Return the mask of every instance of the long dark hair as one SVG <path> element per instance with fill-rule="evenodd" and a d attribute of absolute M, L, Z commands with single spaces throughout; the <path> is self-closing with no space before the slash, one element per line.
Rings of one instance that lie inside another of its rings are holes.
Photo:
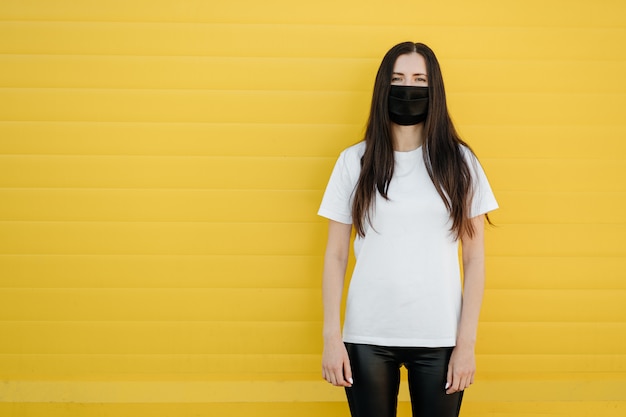
<path fill-rule="evenodd" d="M 424 57 L 427 71 L 429 95 L 429 109 L 425 124 L 425 141 L 423 145 L 423 158 L 429 175 L 450 214 L 452 222 L 451 231 L 457 239 L 466 234 L 473 236 L 474 230 L 469 219 L 469 204 L 473 192 L 471 172 L 462 152 L 461 145 L 471 149 L 458 135 L 448 113 L 444 85 L 440 67 L 434 52 L 427 46 L 421 43 L 405 42 L 392 47 L 383 58 L 376 77 L 370 113 L 365 134 L 366 149 L 361 159 L 361 171 L 354 195 L 352 210 L 353 220 L 356 231 L 361 236 L 365 235 L 366 223 L 371 222 L 371 213 L 377 191 L 386 199 L 388 190 L 394 171 L 394 154 L 391 130 L 391 123 L 388 112 L 388 99 L 394 65 L 400 55 L 417 53 Z"/>

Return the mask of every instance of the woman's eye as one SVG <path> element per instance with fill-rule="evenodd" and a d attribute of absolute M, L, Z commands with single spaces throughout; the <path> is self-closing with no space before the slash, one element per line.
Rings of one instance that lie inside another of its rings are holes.
<path fill-rule="evenodd" d="M 391 82 L 400 82 L 401 80 L 401 78 L 399 77 L 393 77 L 391 80 Z"/>

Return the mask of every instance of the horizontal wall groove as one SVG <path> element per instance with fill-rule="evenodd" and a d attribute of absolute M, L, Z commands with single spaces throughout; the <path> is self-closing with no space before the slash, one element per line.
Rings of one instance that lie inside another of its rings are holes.
<path fill-rule="evenodd" d="M 61 291 L 68 291 L 77 292 L 85 290 L 97 292 L 132 291 L 138 293 L 144 291 L 147 293 L 154 292 L 174 291 L 185 292 L 190 292 L 194 290 L 221 291 L 228 291 L 255 292 L 260 291 L 269 293 L 274 292 L 304 291 L 321 292 L 320 286 L 304 287 L 290 287 L 286 286 L 282 287 L 253 286 L 237 287 L 221 286 L 217 287 L 209 286 L 187 286 L 183 287 L 177 286 L 147 287 L 53 287 L 45 287 L 41 286 L 33 287 L 4 287 L 0 285 L 0 290 L 11 290 L 27 292 L 32 290 L 38 292 L 39 290 L 56 292 Z M 578 291 L 586 291 L 584 290 L 577 290 Z"/>
<path fill-rule="evenodd" d="M 0 323 L 0 328 L 5 325 L 28 324 L 45 324 L 49 323 L 68 324 L 83 324 L 87 323 L 108 324 L 117 324 L 121 323 L 125 325 L 133 326 L 144 323 L 157 324 L 161 323 L 166 324 L 182 323 L 197 324 L 210 324 L 227 326 L 234 321 L 221 319 L 221 320 L 133 320 L 2 320 Z M 305 326 L 317 325 L 321 326 L 323 320 L 273 320 L 269 321 L 263 320 L 251 320 L 238 320 L 235 324 L 242 325 L 267 324 L 279 325 L 283 324 L 291 327 L 295 324 Z M 5 353 L 0 353 L 1 356 Z"/>
<path fill-rule="evenodd" d="M 61 187 L 63 186 L 55 187 L 0 187 L 0 193 L 2 190 L 13 191 L 72 191 L 70 190 L 80 191 L 162 191 L 184 193 L 197 191 L 200 192 L 226 192 L 239 193 L 246 192 L 261 193 L 265 192 L 280 193 L 292 193 L 296 194 L 301 193 L 312 193 L 310 192 L 320 193 L 325 190 L 321 188 L 295 188 L 291 189 L 287 188 L 231 188 L 227 190 L 220 188 L 202 188 L 164 187 Z"/>
<path fill-rule="evenodd" d="M 21 153 L 0 153 L 0 159 L 23 158 L 53 159 L 62 158 L 76 159 L 80 158 L 89 159 L 133 159 L 148 158 L 165 160 L 190 159 L 223 160 L 252 160 L 275 161 L 300 160 L 315 160 L 330 161 L 334 163 L 337 159 L 337 155 L 292 155 L 288 156 L 274 155 L 261 156 L 241 154 L 243 155 L 226 155 L 164 154 L 130 154 L 126 153 L 114 154 L 79 154 Z M 563 166 L 569 163 L 587 163 L 610 162 L 615 163 L 622 162 L 626 162 L 626 157 L 583 158 L 529 157 L 503 157 L 499 158 L 489 157 L 481 157 L 478 155 L 481 165 L 497 162 L 515 161 L 516 162 L 548 162 L 561 161 Z M 589 193 L 609 193 L 614 192 L 618 193 L 624 191 L 606 191 L 589 191 Z M 574 193 L 574 191 L 562 191 L 556 190 L 555 193 Z M 626 174 L 626 164 L 623 168 L 625 176 Z M 547 192 L 544 190 L 537 190 L 538 193 Z M 525 190 L 520 192 L 527 193 L 533 191 Z M 355 140 L 355 143 L 361 140 Z"/>
<path fill-rule="evenodd" d="M 316 224 L 321 224 L 326 225 L 329 221 L 313 212 L 312 214 L 316 220 L 308 221 L 297 220 L 289 221 L 280 221 L 242 220 L 238 221 L 226 220 L 173 220 L 169 219 L 157 220 L 137 220 L 95 219 L 99 216 L 94 215 L 92 220 L 74 219 L 71 218 L 59 220 L 41 219 L 12 219 L 0 217 L 0 224 L 31 224 L 35 225 L 40 224 L 143 224 L 147 225 L 152 224 L 156 225 L 163 224 L 188 224 L 211 225 L 217 224 L 222 225 L 253 225 L 266 224 L 271 225 Z M 556 224 L 563 226 L 590 226 L 594 225 L 603 226 L 625 226 L 626 222 L 600 222 L 596 221 L 582 222 L 572 222 L 564 221 Z M 539 222 L 517 223 L 498 222 L 495 226 L 487 225 L 487 230 L 492 233 L 497 233 L 497 231 L 489 228 L 494 227 L 519 226 L 541 226 L 554 225 L 554 222 Z M 179 217 L 185 217 L 184 214 Z"/>
<path fill-rule="evenodd" d="M 369 89 L 330 90 L 314 89 L 316 90 L 298 89 L 237 89 L 225 88 L 221 89 L 211 88 L 198 88 L 194 87 L 182 88 L 152 88 L 148 87 L 144 88 L 106 87 L 5 87 L 0 86 L 0 93 L 4 91 L 17 92 L 92 92 L 96 93 L 103 92 L 150 92 L 155 93 L 162 92 L 166 92 L 170 93 L 174 92 L 194 94 L 195 95 L 225 92 L 235 94 L 246 94 L 255 95 L 259 94 L 272 95 L 304 95 L 308 94 L 313 95 L 329 96 L 338 95 L 336 96 L 353 94 L 358 95 L 369 94 Z M 453 93 L 457 95 L 480 95 L 499 94 L 501 93 Z M 595 94 L 584 94 L 587 95 L 619 95 L 622 93 L 597 93 Z M 526 95 L 531 93 L 518 93 Z M 562 95 L 555 92 L 554 95 Z"/>
<path fill-rule="evenodd" d="M 162 255 L 146 254 L 104 254 L 96 255 L 73 253 L 75 254 L 50 254 L 46 255 L 36 254 L 0 254 L 0 259 L 14 257 L 29 257 L 44 258 L 48 257 L 53 258 L 61 257 L 62 258 L 75 257 L 77 258 L 92 257 L 137 258 L 172 258 L 176 259 L 181 258 L 207 258 L 211 259 L 215 258 L 222 259 L 234 259 L 243 257 L 248 258 L 257 258 L 261 259 L 274 258 L 286 258 L 321 259 L 322 255 L 305 254 L 299 255 L 288 254 L 274 255 L 252 254 L 247 255 L 227 254 L 166 254 Z"/>
<path fill-rule="evenodd" d="M 202 221 L 198 220 L 182 221 L 175 220 L 169 221 L 146 221 L 124 220 L 4 220 L 0 219 L 0 224 L 63 224 L 67 223 L 78 224 L 98 224 L 102 223 L 135 224 L 156 224 L 169 223 L 176 224 L 181 223 L 183 224 L 194 223 L 211 225 L 216 224 L 230 224 L 234 225 L 241 224 L 252 224 L 256 225 L 267 224 L 273 225 L 296 224 L 301 224 L 306 225 L 324 223 L 328 220 L 324 218 L 320 217 L 320 221 L 248 221 L 244 222 L 238 221 Z M 558 227 L 571 225 L 592 226 L 596 225 L 601 226 L 617 226 L 619 227 L 626 226 L 626 222 L 599 223 L 595 222 L 560 223 L 539 223 L 535 222 L 519 223 L 499 223 L 494 226 L 486 225 L 486 231 L 496 233 L 499 227 L 512 226 L 542 226 L 549 224 Z M 512 256 L 510 255 L 501 255 L 504 256 Z"/>
<path fill-rule="evenodd" d="M 135 190 L 140 191 L 142 190 L 187 193 L 196 191 L 200 192 L 241 193 L 247 192 L 260 193 L 266 192 L 283 193 L 307 193 L 324 191 L 323 189 L 313 188 L 312 189 L 300 188 L 289 189 L 285 188 L 244 188 L 230 189 L 226 190 L 222 188 L 191 188 L 169 187 L 62 187 L 0 187 L 0 191 L 4 190 L 21 191 L 43 191 L 50 190 L 61 191 L 65 190 L 70 191 L 131 191 Z"/>
<path fill-rule="evenodd" d="M 46 19 L 8 19 L 4 15 L 0 19 L 0 23 L 39 26 L 69 25 L 74 26 L 92 27 L 95 25 L 110 26 L 171 26 L 175 27 L 186 26 L 244 27 L 263 28 L 273 28 L 277 26 L 283 28 L 318 28 L 339 30 L 346 29 L 378 29 L 387 30 L 412 29 L 416 26 L 412 23 L 395 24 L 391 22 L 384 24 L 357 24 L 318 22 L 297 22 L 289 21 L 267 22 L 217 21 L 213 20 L 195 21 L 163 21 L 141 20 L 98 20 L 84 19 L 68 20 Z M 503 30 L 507 32 L 550 31 L 559 31 L 582 32 L 590 31 L 607 32 L 626 32 L 625 28 L 620 25 L 613 26 L 597 25 L 592 26 L 582 25 L 577 26 L 552 24 L 527 26 L 522 24 L 518 26 L 501 24 L 501 19 L 498 25 L 493 25 L 481 23 L 480 25 L 460 24 L 420 24 L 421 28 L 444 30 L 457 29 L 468 29 L 488 32 L 494 29 Z"/>
<path fill-rule="evenodd" d="M 486 257 L 489 258 L 512 259 L 524 259 L 528 258 L 549 259 L 579 259 L 582 257 L 578 255 L 565 255 L 561 254 L 557 255 L 547 255 L 535 254 L 531 255 L 525 254 L 487 254 Z M 623 259 L 623 257 L 619 255 L 601 254 L 596 255 L 594 254 L 582 258 L 593 259 Z"/>
<path fill-rule="evenodd" d="M 293 221 L 289 222 L 281 221 L 275 221 L 271 222 L 263 221 L 251 221 L 247 222 L 235 221 L 226 222 L 222 221 L 120 221 L 116 220 L 106 221 L 95 220 L 91 221 L 80 220 L 74 221 L 69 221 L 65 220 L 55 221 L 17 220 L 19 221 L 9 220 L 0 220 L 0 225 L 17 224 L 24 224 L 41 225 L 46 224 L 50 225 L 67 224 L 83 224 L 87 225 L 102 224 L 118 224 L 122 225 L 127 224 L 139 225 L 182 224 L 219 225 L 292 225 L 296 224 L 307 225 L 316 225 L 327 222 L 324 218 L 320 217 L 320 221 Z"/>
<path fill-rule="evenodd" d="M 104 324 L 189 324 L 217 324 L 228 323 L 233 325 L 240 324 L 257 324 L 261 325 L 266 324 L 293 324 L 312 323 L 321 325 L 322 321 L 304 321 L 299 318 L 295 318 L 292 320 L 264 320 L 252 321 L 249 319 L 238 319 L 234 318 L 227 321 L 223 320 L 199 319 L 173 319 L 169 320 L 157 319 L 145 319 L 141 320 L 124 318 L 116 319 L 100 320 L 96 319 L 74 320 L 10 320 L 2 319 L 2 323 L 13 324 L 27 324 L 31 323 L 50 324 L 86 324 L 90 323 L 95 325 Z M 545 324 L 550 325 L 558 323 L 560 325 L 554 328 L 582 325 L 595 325 L 598 321 L 591 319 L 586 321 L 582 320 L 562 321 L 543 321 L 541 320 L 520 322 L 515 320 L 507 321 L 481 321 L 482 325 L 503 324 L 541 325 Z M 621 329 L 626 325 L 626 321 L 615 321 L 603 320 L 602 323 L 608 326 L 612 325 L 617 326 Z"/>
<path fill-rule="evenodd" d="M 175 60 L 209 61 L 250 62 L 298 62 L 307 63 L 319 61 L 329 61 L 338 63 L 355 62 L 377 65 L 381 57 L 363 57 L 345 56 L 341 57 L 331 56 L 326 57 L 322 56 L 256 56 L 206 55 L 199 57 L 195 55 L 163 55 L 91 54 L 87 53 L 73 54 L 21 53 L 0 53 L 0 58 L 34 58 L 41 59 L 54 58 L 79 58 L 92 59 L 109 58 L 127 61 L 138 61 L 148 59 L 160 60 L 164 58 Z M 482 63 L 495 64 L 502 63 L 523 65 L 528 63 L 527 59 L 485 57 L 486 58 L 458 57 L 444 57 L 440 59 L 448 67 L 454 64 L 463 64 Z M 547 60 L 536 60 L 537 65 L 570 64 L 587 64 L 588 60 L 584 59 L 570 58 L 561 59 L 557 57 Z M 594 59 L 594 64 L 626 65 L 626 59 L 612 58 L 614 59 Z M 372 77 L 372 86 L 374 81 Z"/>
<path fill-rule="evenodd" d="M 114 92 L 175 92 L 188 93 L 196 95 L 211 93 L 222 93 L 226 92 L 235 94 L 256 95 L 262 94 L 275 96 L 282 95 L 298 95 L 305 94 L 325 96 L 358 95 L 370 95 L 371 88 L 349 89 L 344 90 L 336 89 L 329 90 L 287 89 L 283 90 L 277 89 L 244 89 L 222 88 L 218 89 L 196 88 L 135 88 L 113 87 L 5 87 L 0 87 L 0 92 L 76 92 Z M 509 91 L 487 92 L 447 91 L 446 96 L 450 98 L 459 97 L 509 97 L 513 96 L 546 98 L 551 97 L 626 97 L 626 92 L 548 92 L 544 89 L 534 91 Z M 497 126 L 496 123 L 490 126 Z"/>
<path fill-rule="evenodd" d="M 162 121 L 146 122 L 124 121 L 98 121 L 94 122 L 90 121 L 59 121 L 37 120 L 22 121 L 18 120 L 0 120 L 0 128 L 3 124 L 14 125 L 76 125 L 80 126 L 87 125 L 89 126 L 95 124 L 100 125 L 139 126 L 173 126 L 175 127 L 183 125 L 188 126 L 208 126 L 231 127 L 237 127 L 246 126 L 253 127 L 257 126 L 262 127 L 321 127 L 336 126 L 340 127 L 345 126 L 361 126 L 360 124 L 350 123 L 293 123 L 283 122 L 279 123 L 275 122 L 262 123 L 256 122 L 183 122 Z"/>
<path fill-rule="evenodd" d="M 220 155 L 166 155 L 158 154 L 154 155 L 118 154 L 47 154 L 0 154 L 0 159 L 5 158 L 37 158 L 42 159 L 69 158 L 74 159 L 78 158 L 105 159 L 111 159 L 115 158 L 124 159 L 138 159 L 142 158 L 163 159 L 170 159 L 174 160 L 181 159 L 195 159 L 218 160 L 256 160 L 275 161 L 298 160 L 317 160 L 330 161 L 334 162 L 337 158 L 336 156 L 288 156 L 290 157 L 275 155 L 277 156 L 229 155 L 222 156 Z"/>

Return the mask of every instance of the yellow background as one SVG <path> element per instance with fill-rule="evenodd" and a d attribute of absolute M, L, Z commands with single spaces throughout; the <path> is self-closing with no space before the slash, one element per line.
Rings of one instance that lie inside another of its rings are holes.
<path fill-rule="evenodd" d="M 154 0 L 2 0 L 0 8 L 0 416 L 343 416 L 348 414 L 343 392 L 320 379 L 321 323 L 320 276 L 327 223 L 315 214 L 338 151 L 362 138 L 376 68 L 388 47 L 405 40 L 427 42 L 440 57 L 454 121 L 483 163 L 501 206 L 487 235 L 488 287 L 480 326 L 477 382 L 466 394 L 462 416 L 622 416 L 626 414 L 626 5 L 622 0 L 436 1 Z M 399 416 L 411 415 L 403 385 Z"/>

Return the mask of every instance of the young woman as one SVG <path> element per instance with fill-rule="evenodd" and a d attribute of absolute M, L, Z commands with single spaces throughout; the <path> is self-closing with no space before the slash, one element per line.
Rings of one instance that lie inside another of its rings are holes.
<path fill-rule="evenodd" d="M 387 52 L 377 73 L 365 140 L 344 150 L 338 158 L 325 192 L 318 214 L 330 219 L 323 277 L 324 327 L 323 378 L 334 385 L 345 387 L 351 414 L 355 417 L 390 417 L 396 415 L 400 366 L 407 367 L 413 417 L 458 417 L 463 391 L 472 384 L 475 370 L 474 348 L 484 285 L 484 225 L 487 213 L 498 207 L 483 170 L 468 145 L 458 137 L 448 113 L 442 75 L 434 52 L 424 44 L 406 42 L 397 45 Z M 357 231 L 354 246 L 356 262 L 348 294 L 343 332 L 340 327 L 340 309 L 352 227 Z M 458 250 L 461 241 L 464 277 L 462 289 Z"/>

